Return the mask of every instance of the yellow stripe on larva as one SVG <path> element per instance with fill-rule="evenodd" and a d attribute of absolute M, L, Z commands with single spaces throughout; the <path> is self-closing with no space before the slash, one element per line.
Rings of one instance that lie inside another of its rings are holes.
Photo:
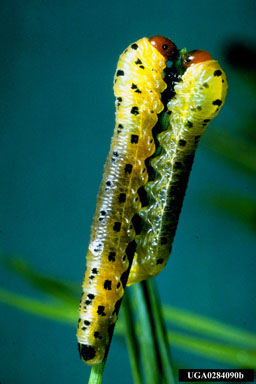
<path fill-rule="evenodd" d="M 145 188 L 150 198 L 149 205 L 141 209 L 139 215 L 143 218 L 142 230 L 136 239 L 137 247 L 127 286 L 158 274 L 164 267 L 168 260 L 176 230 L 186 188 L 196 149 L 201 136 L 209 123 L 218 113 L 225 100 L 227 89 L 226 77 L 218 62 L 213 60 L 209 60 L 198 64 L 191 65 L 184 74 L 181 81 L 174 88 L 176 94 L 167 105 L 171 113 L 169 128 L 157 136 L 162 152 L 156 157 L 151 160 L 151 166 L 156 170 L 156 177 L 154 181 L 147 183 Z"/>
<path fill-rule="evenodd" d="M 162 111 L 163 106 L 160 100 L 160 95 L 166 87 L 162 74 L 166 64 L 166 60 L 152 45 L 146 37 L 128 47 L 120 57 L 115 75 L 114 90 L 116 101 L 116 123 L 109 154 L 105 166 L 103 178 L 99 191 L 96 209 L 91 230 L 91 236 L 86 261 L 86 270 L 83 285 L 83 291 L 79 311 L 80 315 L 77 333 L 80 355 L 87 364 L 97 364 L 104 358 L 113 330 L 126 283 L 135 247 L 135 231 L 132 224 L 132 218 L 140 207 L 140 203 L 137 192 L 139 188 L 145 184 L 148 178 L 145 161 L 154 151 L 154 142 L 152 136 L 152 130 L 158 119 L 157 114 Z"/>

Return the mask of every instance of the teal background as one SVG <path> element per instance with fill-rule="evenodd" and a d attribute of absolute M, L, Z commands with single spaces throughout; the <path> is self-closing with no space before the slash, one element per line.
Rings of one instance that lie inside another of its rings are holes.
<path fill-rule="evenodd" d="M 207 136 L 218 127 L 233 134 L 241 121 L 241 114 L 249 113 L 254 105 L 253 94 L 245 88 L 239 76 L 225 63 L 222 53 L 229 40 L 255 41 L 255 16 L 256 2 L 247 0 L 185 1 L 112 1 L 104 2 L 31 0 L 27 1 L 2 1 L 0 10 L 1 74 L 1 136 L 0 140 L 1 174 L 1 250 L 11 255 L 21 255 L 43 273 L 82 282 L 91 222 L 104 163 L 109 147 L 114 124 L 113 76 L 119 55 L 132 42 L 142 37 L 159 34 L 168 36 L 181 48 L 209 50 L 220 62 L 228 75 L 229 89 L 226 105 L 205 134 L 197 154 L 184 204 L 171 258 L 167 267 L 156 280 L 162 301 L 255 332 L 255 291 L 255 235 L 238 221 L 216 211 L 209 204 L 207 194 L 223 189 L 253 195 L 256 185 L 245 175 L 226 164 L 207 149 Z M 90 370 L 79 361 L 74 328 L 19 312 L 6 306 L 1 306 L 0 359 L 0 384 L 25 383 L 86 383 Z M 123 384 L 132 383 L 128 357 L 124 342 L 114 338 L 104 376 L 104 383 L 112 383 L 121 379 Z M 172 348 L 173 359 L 182 367 L 201 368 L 229 368 Z M 34 291 L 1 270 L 0 284 L 7 288 L 37 297 Z"/>

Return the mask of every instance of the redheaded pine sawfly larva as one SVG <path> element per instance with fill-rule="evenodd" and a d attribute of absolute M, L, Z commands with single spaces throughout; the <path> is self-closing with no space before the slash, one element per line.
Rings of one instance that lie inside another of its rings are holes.
<path fill-rule="evenodd" d="M 217 115 L 225 100 L 227 88 L 226 77 L 218 62 L 212 59 L 207 51 L 193 51 L 184 56 L 183 65 L 186 70 L 180 82 L 174 86 L 175 95 L 169 102 L 167 106 L 171 113 L 168 129 L 160 133 L 157 138 L 161 148 L 161 152 L 151 160 L 150 164 L 155 171 L 156 175 L 153 181 L 148 182 L 145 188 L 149 196 L 149 204 L 141 209 L 139 214 L 143 220 L 141 233 L 136 238 L 137 246 L 127 286 L 158 274 L 165 266 L 169 257 L 191 169 L 196 149 L 200 138 L 211 120 Z"/>
<path fill-rule="evenodd" d="M 169 40 L 162 37 L 156 36 L 150 39 L 144 38 L 130 45 L 121 56 L 118 63 L 114 81 L 114 92 L 116 100 L 116 124 L 109 154 L 105 165 L 103 179 L 99 191 L 96 209 L 91 230 L 91 236 L 86 261 L 86 270 L 83 285 L 83 291 L 80 306 L 80 315 L 77 334 L 80 355 L 82 360 L 91 365 L 99 363 L 105 356 L 110 342 L 129 273 L 135 249 L 135 232 L 132 221 L 133 217 L 140 207 L 140 202 L 137 190 L 146 183 L 148 178 L 145 160 L 153 154 L 155 147 L 152 135 L 152 130 L 158 119 L 157 115 L 162 111 L 161 94 L 166 87 L 163 77 L 163 71 L 166 66 L 166 62 L 176 51 L 175 45 Z"/>

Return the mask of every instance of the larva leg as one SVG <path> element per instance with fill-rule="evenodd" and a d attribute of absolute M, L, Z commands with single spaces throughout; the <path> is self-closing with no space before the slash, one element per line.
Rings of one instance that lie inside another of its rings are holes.
<path fill-rule="evenodd" d="M 209 54 L 204 51 L 193 51 L 184 58 L 184 64 L 187 69 L 183 76 L 182 81 L 175 86 L 175 96 L 168 104 L 168 108 L 171 112 L 168 130 L 158 134 L 158 140 L 162 150 L 160 154 L 151 160 L 151 165 L 157 173 L 154 181 L 148 183 L 145 188 L 150 198 L 149 205 L 141 209 L 139 213 L 143 220 L 141 235 L 136 237 L 137 247 L 129 278 L 128 285 L 148 278 L 158 274 L 164 267 L 168 260 L 176 230 L 179 217 L 196 149 L 201 136 L 209 123 L 218 113 L 225 100 L 227 88 L 226 76 L 217 61 L 212 60 Z"/>

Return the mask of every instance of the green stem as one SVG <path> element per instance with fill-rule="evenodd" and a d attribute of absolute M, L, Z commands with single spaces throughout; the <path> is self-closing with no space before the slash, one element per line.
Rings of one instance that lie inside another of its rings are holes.
<path fill-rule="evenodd" d="M 134 284 L 132 287 L 135 306 L 138 316 L 138 322 L 139 328 L 138 339 L 141 349 L 141 353 L 145 379 L 145 384 L 160 383 L 159 376 L 159 368 L 158 368 L 156 352 L 154 341 L 154 337 L 148 310 L 146 301 L 144 296 L 142 284 Z"/>
<path fill-rule="evenodd" d="M 101 384 L 104 370 L 105 365 L 106 361 L 106 358 L 104 358 L 102 362 L 98 364 L 93 366 L 91 370 L 91 371 L 88 384 Z"/>
<path fill-rule="evenodd" d="M 126 291 L 123 301 L 122 306 L 122 312 L 124 321 L 125 329 L 124 333 L 126 338 L 127 343 L 130 357 L 131 366 L 132 370 L 133 380 L 135 384 L 142 384 L 142 379 L 139 364 L 138 349 L 135 332 L 135 324 L 134 319 L 132 315 L 132 308 L 129 296 L 128 291 Z"/>
<path fill-rule="evenodd" d="M 158 297 L 157 298 L 157 293 L 156 288 L 154 284 L 153 279 L 150 279 L 145 282 L 148 292 L 149 299 L 150 301 L 153 319 L 155 324 L 155 328 L 159 350 L 162 366 L 164 376 L 167 383 L 175 383 L 172 365 L 171 364 L 171 360 L 169 350 L 168 340 L 167 333 L 165 329 L 164 321 L 162 315 Z"/>

